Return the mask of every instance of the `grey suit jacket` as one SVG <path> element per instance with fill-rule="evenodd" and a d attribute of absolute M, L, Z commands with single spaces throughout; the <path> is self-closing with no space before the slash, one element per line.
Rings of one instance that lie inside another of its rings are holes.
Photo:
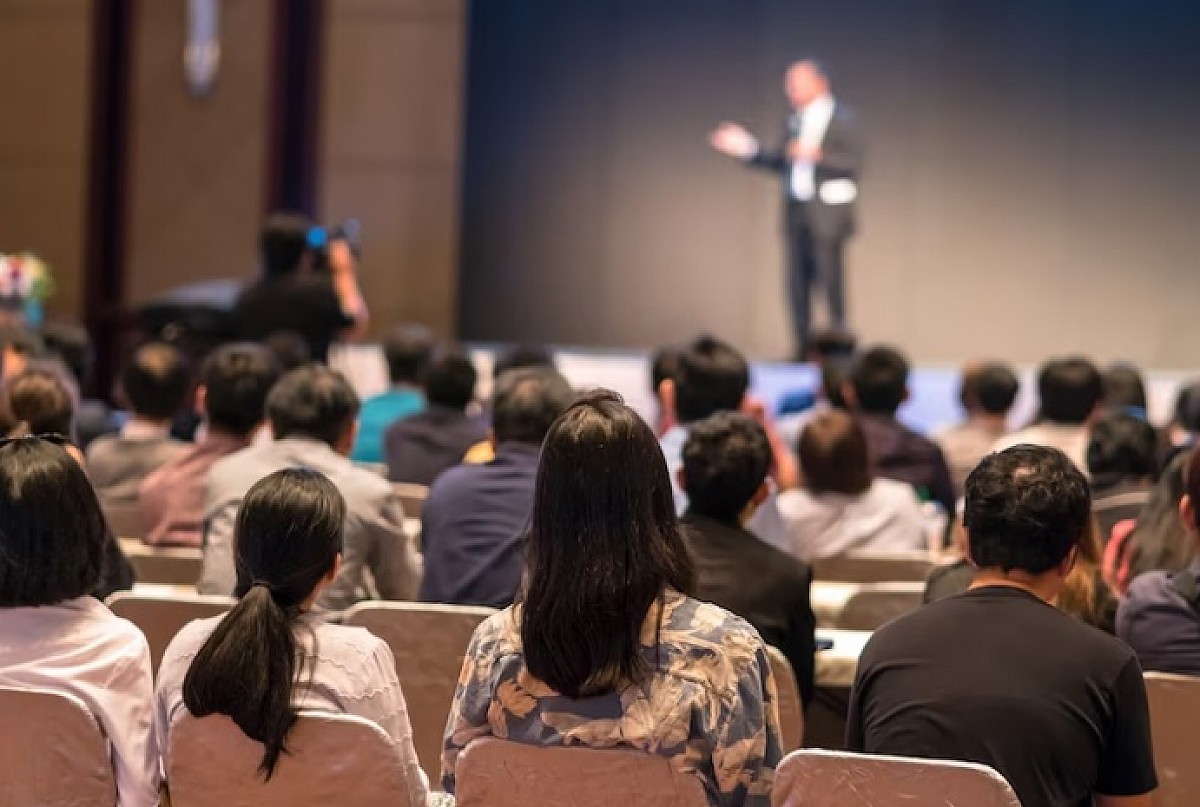
<path fill-rule="evenodd" d="M 390 483 L 377 475 L 357 467 L 326 444 L 306 438 L 288 438 L 243 449 L 216 462 L 209 473 L 204 522 L 204 558 L 202 576 L 197 586 L 201 593 L 231 595 L 237 583 L 233 547 L 235 516 L 244 496 L 257 481 L 276 471 L 293 467 L 306 467 L 322 472 L 331 479 L 346 500 L 347 514 L 341 573 L 316 603 L 320 608 L 339 612 L 367 596 L 369 571 L 380 598 L 392 600 L 415 600 L 421 576 L 421 559 L 403 528 L 404 511 Z"/>
<path fill-rule="evenodd" d="M 89 446 L 86 453 L 87 471 L 102 504 L 106 506 L 135 506 L 138 500 L 140 484 L 148 475 L 176 457 L 189 448 L 189 444 L 166 437 L 156 438 L 135 438 L 118 435 L 108 435 L 96 439 Z"/>

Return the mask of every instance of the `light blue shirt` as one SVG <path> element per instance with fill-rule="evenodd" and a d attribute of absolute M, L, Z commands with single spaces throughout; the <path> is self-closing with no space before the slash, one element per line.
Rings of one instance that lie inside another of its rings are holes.
<path fill-rule="evenodd" d="M 351 456 L 353 461 L 367 463 L 381 463 L 385 462 L 384 435 L 388 427 L 397 421 L 421 411 L 425 408 L 424 397 L 419 389 L 409 386 L 397 386 L 389 391 L 368 399 L 362 405 L 359 416 L 359 429 Z"/>

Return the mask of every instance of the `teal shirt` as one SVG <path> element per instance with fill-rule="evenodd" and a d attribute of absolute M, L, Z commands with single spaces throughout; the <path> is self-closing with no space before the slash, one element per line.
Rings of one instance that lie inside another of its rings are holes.
<path fill-rule="evenodd" d="M 352 460 L 359 462 L 380 463 L 384 462 L 384 436 L 388 427 L 397 421 L 424 410 L 425 404 L 423 395 L 418 389 L 401 387 L 371 398 L 364 402 L 360 411 L 358 435 L 352 451 Z"/>

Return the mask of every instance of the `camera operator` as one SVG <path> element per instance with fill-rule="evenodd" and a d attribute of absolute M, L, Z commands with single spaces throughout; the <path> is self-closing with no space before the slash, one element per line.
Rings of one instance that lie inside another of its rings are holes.
<path fill-rule="evenodd" d="M 282 332 L 293 332 L 309 344 L 312 360 L 324 362 L 331 343 L 341 338 L 359 337 L 365 333 L 369 314 L 358 283 L 355 258 L 348 240 L 343 234 L 335 233 L 323 244 L 324 233 L 304 215 L 291 213 L 275 213 L 268 217 L 261 232 L 262 277 L 241 293 L 235 309 L 235 320 L 241 339 L 260 341 Z"/>

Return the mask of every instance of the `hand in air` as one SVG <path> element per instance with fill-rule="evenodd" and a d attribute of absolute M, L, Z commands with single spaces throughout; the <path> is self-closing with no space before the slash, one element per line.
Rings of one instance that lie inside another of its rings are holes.
<path fill-rule="evenodd" d="M 743 127 L 737 124 L 726 122 L 713 131 L 710 136 L 710 144 L 717 151 L 728 156 L 739 159 L 748 159 L 754 156 L 759 150 L 758 140 Z"/>

